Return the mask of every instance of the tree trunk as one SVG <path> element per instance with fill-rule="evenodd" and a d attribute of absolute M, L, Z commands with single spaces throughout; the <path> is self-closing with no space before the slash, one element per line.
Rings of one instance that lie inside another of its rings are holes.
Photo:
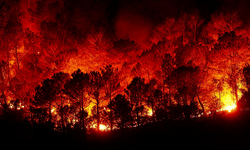
<path fill-rule="evenodd" d="M 49 122 L 50 124 L 52 119 L 51 108 L 51 102 L 49 100 Z"/>
<path fill-rule="evenodd" d="M 122 116 L 121 119 L 121 128 L 124 129 L 124 116 Z"/>
<path fill-rule="evenodd" d="M 110 121 L 110 129 L 112 132 L 113 126 L 113 113 L 112 109 L 110 109 L 110 113 L 109 117 Z"/>
<path fill-rule="evenodd" d="M 155 121 L 154 118 L 154 100 L 152 98 L 151 103 L 152 114 L 152 118 L 153 122 Z"/>
<path fill-rule="evenodd" d="M 64 119 L 62 108 L 63 108 L 63 104 L 62 97 L 61 98 L 61 125 L 63 133 L 65 132 Z"/>
<path fill-rule="evenodd" d="M 200 100 L 199 96 L 197 94 L 198 101 L 202 108 L 203 114 L 204 112 L 204 107 Z"/>
<path fill-rule="evenodd" d="M 140 121 L 138 109 L 136 110 L 137 122 L 137 126 L 140 126 Z"/>
<path fill-rule="evenodd" d="M 99 131 L 100 122 L 99 109 L 99 94 L 97 94 L 96 97 L 97 104 L 95 105 L 97 106 L 96 110 L 97 112 L 96 111 L 97 115 L 97 131 Z"/>
<path fill-rule="evenodd" d="M 84 114 L 83 103 L 83 91 L 80 91 L 80 119 L 79 117 L 80 122 L 79 123 L 80 127 L 83 127 L 83 129 L 85 125 L 84 124 L 84 119 L 83 112 Z"/>
<path fill-rule="evenodd" d="M 4 93 L 4 89 L 2 92 L 2 96 L 3 98 L 4 104 L 7 104 L 6 97 Z"/>
<path fill-rule="evenodd" d="M 137 107 L 138 105 L 137 114 L 137 123 L 139 127 L 140 124 L 140 117 L 139 113 L 141 104 L 140 97 L 140 95 L 138 95 L 138 100 Z M 142 117 L 142 113 L 141 111 L 141 115 Z"/>
<path fill-rule="evenodd" d="M 235 98 L 236 98 L 234 103 L 236 103 L 238 100 L 238 94 L 237 93 L 238 89 L 237 84 L 237 80 L 235 76 L 234 79 L 234 86 Z"/>
<path fill-rule="evenodd" d="M 136 118 L 137 126 L 141 125 L 140 124 L 139 111 L 139 101 L 136 102 L 136 108 L 135 106 L 136 112 Z"/>
<path fill-rule="evenodd" d="M 113 113 L 111 108 L 110 111 L 110 115 L 111 113 L 110 118 L 110 129 L 112 132 L 113 126 Z M 109 91 L 110 90 L 109 92 L 110 104 L 112 99 L 111 94 L 112 88 L 111 83 L 111 79 L 110 81 L 110 85 L 109 89 L 110 87 Z"/>

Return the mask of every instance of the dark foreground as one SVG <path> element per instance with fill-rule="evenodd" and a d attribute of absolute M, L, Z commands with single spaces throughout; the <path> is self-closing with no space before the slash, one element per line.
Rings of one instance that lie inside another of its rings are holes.
<path fill-rule="evenodd" d="M 86 136 L 78 132 L 72 130 L 66 134 L 57 133 L 48 130 L 42 126 L 32 127 L 25 122 L 19 123 L 1 121 L 1 139 L 0 144 L 3 146 L 7 146 L 11 148 L 24 148 L 33 149 L 37 148 L 56 149 L 103 149 L 147 149 L 171 149 L 190 148 L 194 149 L 213 148 L 219 149 L 220 148 L 224 149 L 231 148 L 245 148 L 250 146 L 250 112 L 234 112 L 232 113 L 223 113 L 210 117 L 203 117 L 186 121 L 173 121 L 165 120 L 160 122 L 147 124 L 137 128 L 120 130 L 109 132 L 104 132 L 96 133 Z"/>

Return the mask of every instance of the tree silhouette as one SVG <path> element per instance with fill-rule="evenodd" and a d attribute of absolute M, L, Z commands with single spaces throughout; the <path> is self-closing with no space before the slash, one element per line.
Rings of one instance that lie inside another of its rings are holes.
<path fill-rule="evenodd" d="M 107 66 L 102 70 L 103 80 L 105 80 L 105 88 L 104 86 L 106 95 L 108 97 L 109 101 L 110 103 L 112 99 L 116 93 L 116 92 L 120 87 L 120 78 L 118 74 L 118 69 L 115 69 L 111 66 L 113 65 L 109 65 Z M 113 110 L 110 110 L 109 115 L 110 127 L 112 131 L 113 128 Z"/>
<path fill-rule="evenodd" d="M 250 89 L 250 66 L 248 65 L 246 66 L 245 66 L 243 70 L 243 74 L 245 78 L 246 84 L 248 89 Z"/>
<path fill-rule="evenodd" d="M 145 84 L 145 88 L 144 93 L 145 97 L 147 97 L 147 101 L 146 99 L 148 105 L 151 107 L 152 111 L 152 120 L 155 121 L 154 117 L 155 115 L 155 106 L 157 102 L 156 101 L 154 98 L 155 90 L 156 90 L 155 87 L 157 83 L 156 79 L 153 79 L 148 82 L 150 83 Z"/>
<path fill-rule="evenodd" d="M 156 89 L 155 88 L 153 97 L 155 108 L 155 114 L 156 120 L 161 120 L 167 117 L 166 113 L 167 109 L 166 111 L 165 107 L 166 106 L 164 102 L 166 102 L 163 99 L 163 94 L 161 90 L 160 89 Z"/>
<path fill-rule="evenodd" d="M 60 72 L 56 74 L 50 79 L 49 78 L 44 80 L 41 85 L 37 86 L 33 103 L 36 107 L 41 108 L 40 110 L 42 110 L 42 108 L 44 108 L 48 109 L 48 114 L 49 118 L 48 120 L 51 124 L 52 120 L 52 104 L 57 101 L 58 101 L 59 97 L 61 102 L 59 105 L 61 104 L 62 107 L 63 103 L 63 87 L 65 83 L 69 78 L 69 75 L 61 72 Z"/>
<path fill-rule="evenodd" d="M 81 72 L 81 71 L 79 68 L 78 70 L 74 72 L 71 76 L 73 77 L 64 84 L 65 92 L 69 97 L 74 104 L 76 104 L 76 107 L 79 108 L 78 116 L 80 121 L 80 128 L 84 128 L 85 130 L 85 118 L 86 118 L 88 114 L 86 113 L 84 109 L 89 103 L 89 102 L 86 98 L 87 93 L 89 89 L 90 79 L 89 74 Z"/>
<path fill-rule="evenodd" d="M 249 109 L 250 105 L 250 91 L 249 93 L 250 85 L 250 69 L 249 65 L 246 65 L 243 70 L 243 73 L 246 83 L 247 92 L 246 90 L 243 90 L 243 95 L 239 101 L 237 101 L 237 107 L 244 110 L 247 109 Z"/>
<path fill-rule="evenodd" d="M 142 104 L 142 103 L 144 100 L 143 93 L 145 89 L 145 86 L 144 79 L 143 79 L 140 77 L 135 77 L 127 87 L 128 91 L 128 94 L 130 98 L 131 102 L 134 106 L 134 110 L 136 114 L 137 125 L 140 126 L 140 122 L 142 114 L 144 108 Z"/>
<path fill-rule="evenodd" d="M 195 111 L 197 110 L 195 107 L 190 107 L 192 103 L 193 106 L 194 106 L 196 98 L 197 98 L 197 100 L 201 106 L 203 111 L 204 111 L 204 108 L 202 103 L 199 98 L 199 94 L 201 89 L 200 84 L 202 80 L 202 76 L 199 68 L 196 68 L 183 66 L 174 70 L 172 74 L 169 78 L 169 80 L 172 80 L 174 84 L 175 88 L 178 92 L 175 94 L 175 98 L 178 104 L 183 106 L 183 110 L 185 115 L 185 118 L 188 119 L 190 118 L 191 111 Z M 195 109 L 190 109 L 193 108 Z"/>
<path fill-rule="evenodd" d="M 56 100 L 57 98 L 59 102 L 60 101 L 57 107 L 58 108 L 59 106 L 58 113 L 60 114 L 61 120 L 61 130 L 64 131 L 65 129 L 65 119 L 66 121 L 68 116 L 66 115 L 67 113 L 67 109 L 66 111 L 65 106 L 66 98 L 64 92 L 64 87 L 65 83 L 69 80 L 69 74 L 63 73 L 64 72 L 60 72 L 55 74 L 52 77 L 52 78 L 54 81 L 55 82 L 54 85 L 57 90 L 56 93 Z"/>
<path fill-rule="evenodd" d="M 166 54 L 164 57 L 161 67 L 163 75 L 162 74 L 163 82 L 162 92 L 163 94 L 163 98 L 165 110 L 167 109 L 167 104 L 168 102 L 166 101 L 169 101 L 169 105 L 171 105 L 171 98 L 170 96 L 172 91 L 171 91 L 173 87 L 172 86 L 173 83 L 172 82 L 171 84 L 172 80 L 168 80 L 168 78 L 172 73 L 175 67 L 175 64 L 174 59 L 170 54 Z M 167 91 L 166 92 L 166 87 L 169 90 Z"/>
<path fill-rule="evenodd" d="M 36 91 L 33 103 L 37 106 L 41 106 L 45 108 L 47 108 L 43 106 L 49 105 L 47 106 L 48 112 L 49 117 L 48 120 L 51 124 L 52 118 L 52 102 L 56 100 L 57 89 L 56 89 L 54 85 L 55 85 L 55 81 L 52 79 L 46 79 L 41 83 L 43 84 L 36 87 Z"/>
<path fill-rule="evenodd" d="M 130 103 L 129 102 L 126 98 L 125 95 L 118 94 L 112 101 L 110 101 L 109 105 L 110 109 L 114 111 L 115 117 L 117 121 L 118 127 L 119 125 L 120 129 L 122 129 L 127 127 L 127 124 L 131 119 L 132 108 Z"/>
<path fill-rule="evenodd" d="M 94 102 L 96 105 L 96 113 L 97 125 L 97 129 L 99 132 L 100 122 L 100 105 L 102 101 L 102 99 L 100 99 L 101 89 L 102 91 L 105 85 L 105 80 L 103 78 L 102 74 L 99 72 L 95 71 L 91 71 L 89 75 L 90 75 L 90 89 L 89 94 L 93 96 L 95 101 Z"/>

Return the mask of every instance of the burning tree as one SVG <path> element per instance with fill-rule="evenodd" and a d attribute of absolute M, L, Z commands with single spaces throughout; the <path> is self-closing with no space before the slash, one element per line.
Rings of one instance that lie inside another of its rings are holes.
<path fill-rule="evenodd" d="M 101 103 L 103 100 L 101 96 L 101 90 L 103 90 L 105 83 L 103 77 L 101 73 L 96 71 L 92 71 L 91 73 L 90 71 L 90 89 L 89 93 L 92 97 L 93 95 L 94 101 L 93 99 L 96 108 L 95 113 L 96 117 L 95 115 L 97 122 L 97 129 L 99 132 L 100 126 L 100 107 Z"/>
<path fill-rule="evenodd" d="M 103 80 L 105 80 L 105 84 L 106 83 L 104 88 L 105 88 L 106 97 L 110 100 L 109 101 L 110 104 L 114 96 L 117 92 L 120 87 L 120 78 L 119 74 L 118 69 L 114 69 L 110 64 L 109 66 L 107 66 L 102 70 Z M 109 116 L 110 128 L 112 131 L 113 127 L 113 116 L 114 114 L 113 109 L 110 109 Z"/>
<path fill-rule="evenodd" d="M 53 122 L 65 129 L 67 125 L 71 127 L 77 125 L 81 128 L 85 128 L 89 119 L 94 118 L 93 122 L 99 130 L 102 123 L 110 124 L 110 129 L 113 130 L 113 121 L 120 122 L 120 128 L 128 127 L 128 122 L 130 114 L 138 126 L 145 123 L 143 119 L 152 115 L 154 121 L 165 119 L 177 119 L 184 115 L 188 119 L 199 112 L 207 112 L 233 109 L 239 100 L 248 99 L 248 93 L 242 91 L 248 83 L 247 67 L 243 69 L 249 61 L 249 24 L 239 16 L 239 11 L 235 11 L 223 9 L 205 15 L 203 11 L 198 9 L 189 10 L 183 9 L 177 15 L 165 15 L 155 22 L 145 23 L 149 32 L 140 35 L 127 33 L 137 30 L 144 20 L 137 15 L 137 21 L 132 14 L 130 20 L 124 20 L 121 16 L 128 16 L 122 11 L 116 11 L 122 14 L 111 16 L 104 16 L 110 13 L 105 2 L 94 3 L 87 1 L 45 1 L 41 0 L 31 1 L 13 1 L 1 0 L 0 5 L 0 78 L 1 106 L 6 103 L 10 108 L 14 101 L 26 109 L 31 117 L 40 122 Z M 128 113 L 127 117 L 124 112 Z"/>
<path fill-rule="evenodd" d="M 47 121 L 51 123 L 52 121 L 52 102 L 56 100 L 56 96 L 57 90 L 54 85 L 55 81 L 52 79 L 47 79 L 43 81 L 42 86 L 38 85 L 40 86 L 36 87 L 36 92 L 35 96 L 34 101 L 33 103 L 37 106 L 43 107 L 41 108 L 46 108 L 48 115 L 48 119 Z"/>
<path fill-rule="evenodd" d="M 144 106 L 142 105 L 144 101 L 143 93 L 145 89 L 145 86 L 144 79 L 139 77 L 135 77 L 129 85 L 128 84 L 127 90 L 128 88 L 127 94 L 129 95 L 129 99 L 131 100 L 132 105 L 134 105 L 133 110 L 134 111 L 135 111 L 137 126 L 140 126 L 141 119 L 144 108 Z"/>
<path fill-rule="evenodd" d="M 78 70 L 74 72 L 71 76 L 73 77 L 64 84 L 65 92 L 69 97 L 69 98 L 76 107 L 75 109 L 79 111 L 76 114 L 77 117 L 78 115 L 78 119 L 80 123 L 80 128 L 85 128 L 85 118 L 86 118 L 88 114 L 86 113 L 84 109 L 88 106 L 90 102 L 86 98 L 86 97 L 88 93 L 90 83 L 89 74 L 81 72 L 81 71 L 79 68 Z"/>
<path fill-rule="evenodd" d="M 197 66 L 196 68 L 183 66 L 174 70 L 172 74 L 169 78 L 171 78 L 168 80 L 173 80 L 173 83 L 176 91 L 175 96 L 178 106 L 179 105 L 183 106 L 183 109 L 185 116 L 186 119 L 189 119 L 191 113 L 196 114 L 198 109 L 196 105 L 197 101 L 199 103 L 201 107 L 203 112 L 204 112 L 204 108 L 203 104 L 200 100 L 199 95 L 201 89 L 201 85 L 202 77 L 200 70 Z"/>

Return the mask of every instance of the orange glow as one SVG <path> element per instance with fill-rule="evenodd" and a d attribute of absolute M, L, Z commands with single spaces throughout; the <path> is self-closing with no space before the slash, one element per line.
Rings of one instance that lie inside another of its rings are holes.
<path fill-rule="evenodd" d="M 99 129 L 101 131 L 106 131 L 107 130 L 107 126 L 103 125 L 104 124 L 100 124 Z"/>
<path fill-rule="evenodd" d="M 222 106 L 222 108 L 217 111 L 226 111 L 230 112 L 236 108 L 237 107 L 236 103 L 235 96 L 233 93 L 233 91 L 231 87 L 227 84 L 225 84 L 223 88 L 223 90 L 220 98 Z M 237 91 L 238 97 L 239 100 L 242 96 L 242 94 L 240 90 Z M 240 84 L 238 85 L 240 89 L 243 88 L 244 88 L 242 84 Z"/>
<path fill-rule="evenodd" d="M 148 116 L 152 116 L 153 115 L 152 110 L 151 108 L 147 107 L 146 106 L 147 110 L 147 114 Z"/>
<path fill-rule="evenodd" d="M 221 96 L 221 101 L 223 105 L 221 109 L 222 110 L 227 110 L 228 112 L 232 112 L 230 111 L 236 108 L 235 100 L 234 102 L 233 97 L 234 96 L 230 93 L 226 92 L 226 93 L 222 98 Z"/>
<path fill-rule="evenodd" d="M 14 108 L 13 104 L 10 104 L 9 108 L 12 108 L 10 109 Z"/>
<path fill-rule="evenodd" d="M 221 110 L 228 110 L 226 111 L 231 112 L 231 110 L 233 110 L 237 107 L 236 104 L 231 104 L 233 105 L 229 105 L 222 108 Z"/>
<path fill-rule="evenodd" d="M 56 109 L 56 107 L 52 107 L 51 112 L 51 113 L 56 115 L 57 114 Z"/>
<path fill-rule="evenodd" d="M 99 130 L 101 131 L 105 131 L 110 130 L 106 125 L 102 124 L 99 125 Z M 92 125 L 93 126 L 89 128 L 92 128 L 96 129 L 97 128 L 97 124 L 96 123 Z"/>

